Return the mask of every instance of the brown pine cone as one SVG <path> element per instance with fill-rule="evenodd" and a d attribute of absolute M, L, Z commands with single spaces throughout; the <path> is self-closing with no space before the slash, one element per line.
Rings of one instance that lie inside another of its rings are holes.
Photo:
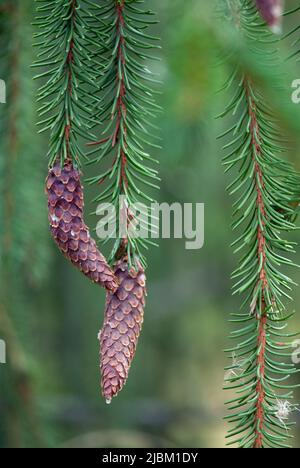
<path fill-rule="evenodd" d="M 107 290 L 112 292 L 116 291 L 118 284 L 116 277 L 103 256 L 97 248 L 95 240 L 91 238 L 88 228 L 84 222 L 83 217 L 83 209 L 84 205 L 83 188 L 80 181 L 80 172 L 74 168 L 71 162 L 66 162 L 63 168 L 57 163 L 50 169 L 46 182 L 46 192 L 48 196 L 48 205 L 50 228 L 51 233 L 57 245 L 64 255 L 79 269 L 94 282 L 104 286 Z"/>
<path fill-rule="evenodd" d="M 102 377 L 102 393 L 108 404 L 121 391 L 126 382 L 131 364 L 134 357 L 143 321 L 146 292 L 146 277 L 143 269 L 140 265 L 138 272 L 133 269 L 129 271 L 127 261 L 120 260 L 115 267 L 115 273 L 120 285 L 117 291 L 113 294 L 107 294 L 104 324 L 102 329 L 99 334 L 99 339 L 101 348 L 100 355 L 100 365 Z"/>

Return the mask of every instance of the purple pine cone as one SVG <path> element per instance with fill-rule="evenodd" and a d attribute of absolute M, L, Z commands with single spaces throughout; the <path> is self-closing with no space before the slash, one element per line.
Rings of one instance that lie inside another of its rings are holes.
<path fill-rule="evenodd" d="M 107 263 L 105 258 L 98 250 L 95 240 L 91 238 L 89 229 L 84 222 L 83 217 L 84 198 L 83 193 L 83 189 L 80 180 L 80 172 L 74 168 L 71 162 L 66 162 L 63 168 L 58 162 L 50 169 L 46 182 L 46 193 L 48 197 L 48 208 L 50 228 L 51 234 L 60 250 L 72 263 L 77 268 L 94 282 L 101 285 L 111 292 L 115 292 L 118 287 L 118 282 L 111 268 Z"/>

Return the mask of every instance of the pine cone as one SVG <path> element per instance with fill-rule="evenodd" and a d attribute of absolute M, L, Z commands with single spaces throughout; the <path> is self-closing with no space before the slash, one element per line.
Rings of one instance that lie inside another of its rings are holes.
<path fill-rule="evenodd" d="M 283 12 L 283 0 L 256 0 L 257 7 L 263 18 L 273 31 L 277 33 L 281 31 L 281 24 Z"/>
<path fill-rule="evenodd" d="M 146 278 L 143 268 L 140 266 L 138 271 L 132 270 L 128 271 L 128 265 L 127 261 L 121 260 L 116 264 L 115 273 L 120 285 L 117 291 L 113 294 L 107 294 L 104 324 L 102 329 L 99 334 L 99 338 L 101 347 L 100 358 L 100 365 L 102 377 L 102 390 L 103 394 L 108 404 L 121 391 L 126 382 L 131 364 L 134 357 L 143 321 L 146 292 Z"/>
<path fill-rule="evenodd" d="M 97 248 L 95 240 L 91 238 L 88 228 L 83 220 L 83 210 L 84 204 L 83 189 L 80 180 L 80 172 L 74 168 L 71 162 L 66 162 L 63 168 L 57 163 L 50 169 L 46 182 L 46 192 L 48 196 L 48 204 L 50 228 L 51 233 L 57 245 L 64 255 L 79 269 L 94 282 L 103 286 L 109 291 L 116 291 L 118 284 L 115 275 L 107 263 L 104 257 Z"/>

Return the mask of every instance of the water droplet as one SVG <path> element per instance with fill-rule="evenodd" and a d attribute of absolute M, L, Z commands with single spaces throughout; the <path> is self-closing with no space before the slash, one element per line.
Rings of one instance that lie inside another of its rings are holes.
<path fill-rule="evenodd" d="M 112 400 L 111 398 L 107 398 L 106 400 L 106 404 L 109 405 L 111 404 Z"/>

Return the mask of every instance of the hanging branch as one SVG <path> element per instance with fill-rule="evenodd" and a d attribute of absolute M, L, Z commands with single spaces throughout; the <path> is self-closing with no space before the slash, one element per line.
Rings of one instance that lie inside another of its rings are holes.
<path fill-rule="evenodd" d="M 235 179 L 229 186 L 229 192 L 237 198 L 234 204 L 234 229 L 242 232 L 234 243 L 236 253 L 241 253 L 239 265 L 233 276 L 236 281 L 233 293 L 245 295 L 243 305 L 244 313 L 232 314 L 232 321 L 241 327 L 231 333 L 231 338 L 239 343 L 227 350 L 234 357 L 232 365 L 226 368 L 226 388 L 235 390 L 238 396 L 227 403 L 231 413 L 226 419 L 234 426 L 228 433 L 229 445 L 235 444 L 242 448 L 288 447 L 287 440 L 291 437 L 289 431 L 292 425 L 287 419 L 294 407 L 291 403 L 293 386 L 286 383 L 290 376 L 297 372 L 292 362 L 289 339 L 295 335 L 284 333 L 287 319 L 284 315 L 285 299 L 290 299 L 289 292 L 294 282 L 286 276 L 283 267 L 294 265 L 287 256 L 294 251 L 294 244 L 282 237 L 282 233 L 293 231 L 295 227 L 292 221 L 295 212 L 292 204 L 298 199 L 299 178 L 289 163 L 279 157 L 285 149 L 271 109 L 254 81 L 237 66 L 228 81 L 226 87 L 233 90 L 233 96 L 223 115 L 233 114 L 235 121 L 234 126 L 224 134 L 231 139 L 225 147 L 230 153 L 223 160 L 228 172 L 234 169 L 238 172 Z M 249 42 L 249 53 L 259 53 L 267 67 L 274 62 L 274 50 L 262 44 L 269 39 L 267 30 L 258 22 L 258 15 L 252 1 L 238 1 L 238 22 L 241 32 Z M 282 415 L 283 402 L 288 410 Z"/>
<path fill-rule="evenodd" d="M 91 85 L 94 90 L 93 70 L 85 40 L 85 15 L 82 8 L 86 1 L 70 0 L 64 1 L 36 0 L 38 15 L 35 24 L 40 31 L 35 34 L 35 38 L 39 41 L 35 45 L 39 47 L 38 60 L 34 66 L 46 69 L 35 79 L 44 79 L 45 83 L 40 89 L 38 96 L 38 102 L 45 102 L 38 111 L 43 119 L 39 124 L 42 128 L 39 132 L 50 131 L 50 141 L 48 154 L 50 168 L 59 160 L 62 166 L 67 161 L 71 161 L 76 167 L 80 167 L 85 156 L 78 141 L 79 137 L 87 138 L 86 132 L 90 126 L 89 110 L 95 98 L 89 90 Z"/>
<path fill-rule="evenodd" d="M 142 189 L 142 185 L 152 188 L 158 188 L 154 181 L 159 180 L 157 172 L 151 165 L 155 160 L 145 151 L 144 146 L 158 147 L 150 141 L 158 137 L 152 134 L 158 130 L 151 121 L 159 109 L 155 103 L 151 86 L 156 81 L 144 62 L 154 58 L 148 54 L 148 50 L 154 47 L 153 42 L 159 40 L 145 32 L 147 28 L 157 22 L 152 20 L 153 12 L 139 9 L 135 4 L 144 3 L 120 0 L 104 0 L 99 8 L 95 7 L 96 28 L 103 48 L 103 57 L 107 59 L 100 78 L 101 99 L 99 110 L 96 116 L 102 124 L 103 129 L 100 141 L 92 141 L 90 155 L 92 164 L 103 166 L 101 174 L 91 178 L 89 182 L 99 184 L 102 189 L 95 201 L 113 203 L 117 217 L 116 237 L 110 257 L 116 275 L 121 285 L 114 295 L 107 294 L 104 324 L 99 336 L 101 346 L 100 363 L 102 378 L 102 393 L 108 403 L 116 396 L 125 384 L 136 349 L 143 320 L 146 292 L 146 281 L 144 269 L 146 261 L 141 252 L 141 247 L 148 247 L 151 241 L 138 235 L 138 229 L 146 229 L 148 233 L 151 228 L 148 218 L 148 208 L 141 208 L 143 219 L 136 220 L 132 206 L 139 202 L 153 202 L 152 198 Z"/>
<path fill-rule="evenodd" d="M 142 263 L 145 267 L 145 260 L 140 250 L 141 246 L 146 247 L 151 244 L 150 240 L 135 236 L 136 220 L 130 215 L 130 206 L 138 202 L 153 202 L 152 198 L 143 191 L 142 184 L 151 188 L 158 188 L 154 181 L 158 180 L 157 171 L 148 164 L 156 161 L 145 151 L 144 146 L 158 147 L 150 141 L 158 137 L 151 132 L 159 130 L 150 122 L 159 109 L 154 100 L 151 85 L 157 82 L 144 62 L 154 58 L 148 54 L 148 50 L 154 47 L 153 42 L 159 40 L 145 32 L 149 26 L 156 23 L 152 18 L 153 12 L 140 10 L 132 2 L 121 0 L 104 0 L 95 14 L 98 20 L 97 31 L 103 42 L 103 50 L 107 60 L 100 86 L 102 93 L 102 99 L 97 117 L 102 122 L 103 128 L 101 139 L 91 144 L 96 147 L 90 152 L 91 162 L 104 166 L 104 161 L 111 157 L 110 167 L 100 174 L 90 179 L 91 183 L 101 184 L 103 189 L 96 199 L 98 203 L 108 201 L 113 203 L 117 214 L 122 213 L 124 223 L 121 227 L 118 222 L 117 230 L 119 235 L 114 245 L 109 259 L 113 263 L 119 259 L 125 247 L 129 267 Z M 150 226 L 145 218 L 142 228 L 150 230 Z"/>
<path fill-rule="evenodd" d="M 40 90 L 37 100 L 45 102 L 40 109 L 42 131 L 50 130 L 50 142 L 48 154 L 50 171 L 46 182 L 46 190 L 48 197 L 49 220 L 51 233 L 58 247 L 71 262 L 93 281 L 102 285 L 110 291 L 115 291 L 117 287 L 116 279 L 102 254 L 97 250 L 96 243 L 90 236 L 89 230 L 83 219 L 83 190 L 80 180 L 79 168 L 84 157 L 79 141 L 80 137 L 87 138 L 91 124 L 90 117 L 90 107 L 96 102 L 91 88 L 95 90 L 95 77 L 88 45 L 93 40 L 86 37 L 86 24 L 83 6 L 90 3 L 84 0 L 36 0 L 38 5 L 37 10 L 40 15 L 35 24 L 41 30 L 35 36 L 39 41 L 39 59 L 35 66 L 47 69 L 37 77 L 47 80 Z"/>

